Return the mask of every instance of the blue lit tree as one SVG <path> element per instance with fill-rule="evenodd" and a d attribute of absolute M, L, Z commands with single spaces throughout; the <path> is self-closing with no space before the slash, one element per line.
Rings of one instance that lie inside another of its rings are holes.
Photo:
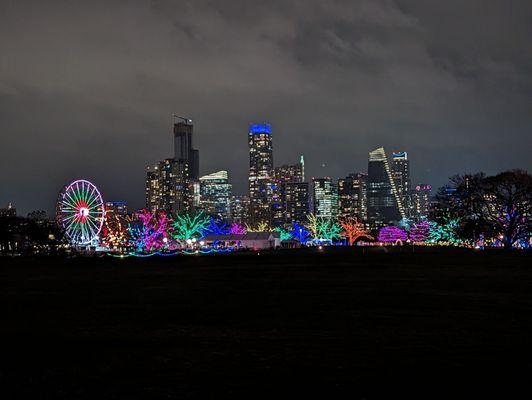
<path fill-rule="evenodd" d="M 202 231 L 202 236 L 204 237 L 211 234 L 216 235 L 226 235 L 230 233 L 230 229 L 227 224 L 226 224 L 222 221 L 218 221 L 214 218 L 210 216 L 208 225 L 203 228 Z"/>
<path fill-rule="evenodd" d="M 311 238 L 310 232 L 306 229 L 306 227 L 295 222 L 292 224 L 292 228 L 291 233 L 292 237 L 298 241 L 303 245 L 307 243 Z"/>

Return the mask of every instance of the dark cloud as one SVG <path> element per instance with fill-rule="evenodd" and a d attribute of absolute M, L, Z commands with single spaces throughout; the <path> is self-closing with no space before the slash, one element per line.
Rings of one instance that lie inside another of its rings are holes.
<path fill-rule="evenodd" d="M 307 1 L 5 1 L 0 1 L 0 123 L 0 204 L 12 201 L 24 212 L 38 207 L 51 211 L 60 186 L 76 176 L 94 179 L 108 199 L 126 199 L 136 208 L 144 202 L 144 165 L 172 155 L 171 113 L 191 116 L 196 122 L 196 145 L 200 149 L 202 173 L 227 168 L 238 192 L 245 193 L 248 162 L 246 130 L 250 121 L 271 121 L 274 131 L 275 163 L 295 162 L 301 152 L 306 155 L 308 174 L 340 176 L 367 168 L 367 152 L 376 146 L 409 151 L 415 180 L 439 185 L 456 172 L 483 170 L 490 173 L 509 168 L 531 168 L 532 78 L 532 4 L 528 1 L 451 0 L 438 2 L 417 0 Z"/>

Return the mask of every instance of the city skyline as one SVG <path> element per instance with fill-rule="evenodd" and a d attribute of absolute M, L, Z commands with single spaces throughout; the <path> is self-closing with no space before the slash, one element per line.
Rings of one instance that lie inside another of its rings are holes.
<path fill-rule="evenodd" d="M 242 138 L 250 121 L 268 121 L 275 131 L 275 164 L 291 163 L 298 154 L 306 155 L 306 177 L 340 177 L 365 169 L 367 152 L 383 145 L 389 154 L 399 149 L 410 152 L 414 180 L 440 186 L 456 173 L 483 171 L 489 174 L 515 168 L 532 169 L 530 129 L 532 122 L 530 106 L 532 52 L 530 46 L 532 5 L 528 2 L 442 2 L 430 5 L 414 0 L 311 3 L 227 1 L 223 5 L 202 1 L 188 2 L 175 14 L 175 1 L 113 3 L 98 1 L 65 8 L 62 2 L 3 2 L 0 15 L 0 47 L 4 56 L 0 68 L 0 184 L 0 205 L 11 202 L 23 213 L 42 208 L 51 213 L 56 195 L 64 183 L 83 176 L 98 183 L 108 198 L 126 200 L 133 209 L 143 206 L 144 167 L 171 155 L 171 116 L 174 112 L 194 119 L 196 137 L 195 148 L 202 150 L 201 175 L 220 169 L 227 169 L 236 193 L 247 192 L 247 143 Z"/>
<path fill-rule="evenodd" d="M 199 152 L 203 149 L 193 149 L 192 132 L 196 130 L 195 125 L 195 120 L 183 117 L 179 117 L 175 114 L 171 114 L 174 123 L 169 132 L 173 132 L 173 141 L 169 133 L 167 138 L 169 141 L 168 148 L 169 152 L 174 152 L 174 157 L 168 158 L 172 154 L 168 153 L 166 158 L 154 163 L 144 165 L 144 180 L 145 187 L 140 199 L 136 198 L 132 201 L 124 196 L 114 198 L 106 197 L 106 200 L 124 202 L 132 210 L 146 207 L 155 211 L 162 208 L 153 208 L 146 204 L 148 187 L 146 179 L 148 179 L 153 168 L 161 170 L 165 168 L 169 171 L 173 168 L 174 160 L 178 160 L 177 165 L 181 165 L 182 161 L 178 154 L 185 147 L 190 148 L 186 152 L 194 159 L 190 174 L 195 174 L 189 178 L 186 178 L 199 184 L 200 178 L 218 172 L 223 172 L 227 174 L 227 180 L 231 188 L 231 194 L 236 197 L 249 196 L 249 186 L 241 190 L 234 190 L 235 187 L 242 189 L 241 182 L 235 182 L 228 170 L 223 164 L 216 167 L 212 170 L 206 171 L 199 161 Z M 406 149 L 396 149 L 392 151 L 386 150 L 387 146 L 377 146 L 377 148 L 366 152 L 366 158 L 361 162 L 366 165 L 358 170 L 353 168 L 338 176 L 327 174 L 313 176 L 307 175 L 301 182 L 312 184 L 313 180 L 332 179 L 333 184 L 337 186 L 338 182 L 357 174 L 368 174 L 368 154 L 370 159 L 372 153 L 377 152 L 384 148 L 389 170 L 389 178 L 397 184 L 397 198 L 401 197 L 398 180 L 403 178 L 398 178 L 397 159 L 404 159 L 408 161 L 408 187 L 419 185 L 431 187 L 431 190 L 437 189 L 447 183 L 450 176 L 440 185 L 435 185 L 431 183 L 420 183 L 425 181 L 417 179 L 417 174 L 410 175 L 411 169 L 410 164 L 411 158 L 406 155 L 411 152 Z M 276 147 L 273 143 L 276 137 L 274 129 L 270 123 L 266 122 L 259 123 L 249 123 L 246 130 L 248 137 L 252 137 L 251 132 L 254 128 L 259 130 L 267 128 L 267 136 L 269 137 L 272 157 L 271 163 L 272 167 L 270 172 L 272 180 L 277 170 L 296 166 L 297 164 L 291 165 L 290 162 L 274 162 L 273 154 L 276 154 Z M 12 205 L 22 215 L 38 210 L 43 210 L 48 213 L 52 217 L 54 212 L 56 197 L 51 204 L 46 207 L 31 207 L 27 210 L 18 207 L 16 203 L 11 200 L 4 204 L 0 204 L 1 207 Z M 327 166 L 323 164 L 311 166 L 307 170 L 324 171 Z M 310 186 L 309 187 L 309 204 L 308 208 L 310 213 L 313 208 Z M 188 129 L 184 135 L 177 132 L 183 124 Z M 303 161 L 304 154 L 297 155 L 297 149 L 292 160 L 293 162 L 295 158 L 301 158 L 300 162 Z M 173 196 L 170 189 L 161 189 L 163 193 Z M 181 194 L 185 196 L 191 196 L 189 200 L 191 205 L 193 193 L 188 194 L 184 192 Z M 180 210 L 187 211 L 179 207 L 167 210 L 177 212 Z M 77 177 L 75 176 L 71 179 L 83 179 L 83 176 Z M 360 160 L 356 160 L 356 164 L 360 165 Z M 242 167 L 247 170 L 247 163 Z M 456 174 L 464 173 L 464 171 L 458 171 Z M 249 174 L 248 177 L 245 184 L 249 183 Z M 184 167 L 189 170 L 189 164 Z M 407 189 L 406 193 L 414 189 Z M 186 141 L 182 137 L 187 136 Z M 199 186 L 195 190 L 199 192 Z M 175 124 L 176 118 L 179 122 Z M 197 133 L 193 136 L 197 138 Z M 410 207 L 414 208 L 413 203 Z M 406 208 L 404 214 L 406 217 Z M 406 207 L 403 203 L 401 206 Z"/>
<path fill-rule="evenodd" d="M 97 399 L 159 399 L 388 398 L 518 397 L 532 371 L 532 155 L 532 0 L 110 0 L 0 0 L 0 253 L 4 311 L 0 337 L 4 344 L 0 381 L 4 398 Z"/>

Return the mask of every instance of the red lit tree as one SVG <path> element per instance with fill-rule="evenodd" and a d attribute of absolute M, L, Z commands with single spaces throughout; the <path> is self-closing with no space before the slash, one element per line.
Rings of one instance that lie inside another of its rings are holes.
<path fill-rule="evenodd" d="M 371 240 L 373 239 L 364 228 L 363 224 L 354 217 L 348 217 L 340 220 L 340 225 L 343 230 L 342 234 L 347 240 L 350 247 L 355 243 L 358 238 L 364 237 Z"/>

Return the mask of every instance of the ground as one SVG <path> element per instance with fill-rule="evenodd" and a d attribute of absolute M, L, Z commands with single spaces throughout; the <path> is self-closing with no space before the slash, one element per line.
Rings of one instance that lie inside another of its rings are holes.
<path fill-rule="evenodd" d="M 0 381 L 3 398 L 97 399 L 174 398 L 344 398 L 452 398 L 490 394 L 509 399 L 511 392 L 525 387 L 532 371 L 532 255 L 521 253 L 404 249 L 387 250 L 333 249 L 219 256 L 187 256 L 140 259 L 83 258 L 71 259 L 36 258 L 0 259 L 0 275 L 2 302 Z"/>

